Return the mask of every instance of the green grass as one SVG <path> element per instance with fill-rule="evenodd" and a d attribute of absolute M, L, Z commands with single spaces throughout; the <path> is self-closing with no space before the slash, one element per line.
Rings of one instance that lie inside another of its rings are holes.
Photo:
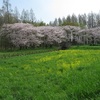
<path fill-rule="evenodd" d="M 81 45 L 77 46 L 79 45 L 75 46 L 72 46 L 71 49 L 75 49 L 86 50 L 100 50 L 100 46 L 91 46 L 87 45 L 79 46 Z"/>
<path fill-rule="evenodd" d="M 100 100 L 100 50 L 94 50 L 90 49 L 85 50 L 75 49 L 76 48 L 69 50 L 64 50 L 49 52 L 44 51 L 40 50 L 40 52 L 35 52 L 39 50 L 37 50 L 33 51 L 37 54 L 24 55 L 18 56 L 14 56 L 9 58 L 9 56 L 0 60 L 0 100 Z M 0 55 L 4 54 L 8 54 L 17 53 L 15 52 L 1 52 Z M 23 52 L 27 54 L 28 51 L 23 51 Z M 18 51 L 21 53 L 22 51 Z"/>
<path fill-rule="evenodd" d="M 8 58 L 12 57 L 21 56 L 34 54 L 41 53 L 49 52 L 57 50 L 56 48 L 49 48 L 45 49 L 41 48 L 36 48 L 38 49 L 31 49 L 21 50 L 9 51 L 5 51 L 5 50 L 0 52 L 0 59 L 4 58 Z"/>

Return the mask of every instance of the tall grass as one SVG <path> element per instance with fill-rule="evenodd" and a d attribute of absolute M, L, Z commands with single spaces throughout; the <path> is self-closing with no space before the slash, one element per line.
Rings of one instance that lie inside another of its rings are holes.
<path fill-rule="evenodd" d="M 21 56 L 17 56 L 5 59 L 0 59 L 0 100 L 100 100 L 100 50 L 90 50 L 92 49 L 86 50 L 73 49 L 71 50 L 62 50 L 50 52 L 44 52 L 28 55 Z"/>

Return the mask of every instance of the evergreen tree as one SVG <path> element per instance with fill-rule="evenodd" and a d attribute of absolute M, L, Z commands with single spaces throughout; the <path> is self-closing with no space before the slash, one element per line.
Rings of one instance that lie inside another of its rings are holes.
<path fill-rule="evenodd" d="M 65 17 L 63 17 L 62 20 L 62 24 L 63 26 L 67 25 L 67 21 Z"/>
<path fill-rule="evenodd" d="M 78 26 L 78 20 L 76 15 L 74 13 L 71 18 L 71 21 L 72 25 L 77 26 Z"/>
<path fill-rule="evenodd" d="M 17 8 L 18 7 L 15 7 L 14 12 L 14 22 L 17 23 L 18 23 L 20 19 L 18 18 L 20 18 L 20 14 Z"/>
<path fill-rule="evenodd" d="M 53 26 L 58 26 L 58 21 L 56 17 L 53 24 Z"/>
<path fill-rule="evenodd" d="M 70 25 L 71 23 L 71 16 L 69 14 L 66 19 L 67 23 L 67 25 Z"/>
<path fill-rule="evenodd" d="M 58 21 L 58 25 L 61 26 L 62 24 L 62 20 L 59 16 Z"/>
<path fill-rule="evenodd" d="M 0 9 L 0 26 L 2 26 L 4 22 L 2 21 L 4 20 L 3 17 L 2 9 Z"/>
<path fill-rule="evenodd" d="M 88 14 L 88 27 L 91 28 L 96 27 L 96 14 L 95 14 L 92 12 Z"/>
<path fill-rule="evenodd" d="M 10 5 L 9 0 L 3 0 L 3 4 L 2 8 L 4 20 L 4 23 L 11 23 L 12 18 L 11 13 L 12 13 L 11 4 Z"/>
<path fill-rule="evenodd" d="M 96 16 L 96 20 L 97 26 L 100 26 L 100 10 L 99 12 Z"/>
<path fill-rule="evenodd" d="M 30 8 L 30 22 L 33 23 L 35 22 L 36 18 L 35 19 L 35 15 L 32 8 L 31 10 Z"/>
<path fill-rule="evenodd" d="M 23 23 L 25 23 L 26 22 L 25 17 L 26 19 L 25 13 L 25 9 L 23 9 L 21 14 L 21 18 L 20 18 Z"/>

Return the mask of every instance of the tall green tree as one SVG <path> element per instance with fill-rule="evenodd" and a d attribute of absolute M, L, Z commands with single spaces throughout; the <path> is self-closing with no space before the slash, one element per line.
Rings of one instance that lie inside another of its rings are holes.
<path fill-rule="evenodd" d="M 33 24 L 36 20 L 35 15 L 32 8 L 31 10 L 30 8 L 30 22 Z"/>
<path fill-rule="evenodd" d="M 69 14 L 66 19 L 67 23 L 67 25 L 70 25 L 71 23 L 71 16 Z"/>
<path fill-rule="evenodd" d="M 18 23 L 20 19 L 18 18 L 20 18 L 20 14 L 17 7 L 15 7 L 14 12 L 14 22 L 17 23 Z"/>
<path fill-rule="evenodd" d="M 62 26 L 62 20 L 59 16 L 58 21 L 58 25 L 61 26 Z"/>
<path fill-rule="evenodd" d="M 99 12 L 96 16 L 97 27 L 98 26 L 100 26 L 100 10 Z"/>
<path fill-rule="evenodd" d="M 91 28 L 96 27 L 96 14 L 92 12 L 88 14 L 88 27 Z"/>
<path fill-rule="evenodd" d="M 85 27 L 87 24 L 87 18 L 86 14 L 80 15 L 79 13 L 78 18 L 78 22 L 80 27 Z"/>
<path fill-rule="evenodd" d="M 2 9 L 0 9 L 0 26 L 2 26 L 4 22 L 3 21 L 3 16 Z"/>
<path fill-rule="evenodd" d="M 21 21 L 24 23 L 29 23 L 30 21 L 29 15 L 29 11 L 24 9 L 23 8 L 21 15 Z"/>
<path fill-rule="evenodd" d="M 22 22 L 25 22 L 25 9 L 23 9 L 21 13 L 21 18 L 20 18 Z"/>
<path fill-rule="evenodd" d="M 10 0 L 3 0 L 2 12 L 3 12 L 4 19 L 4 23 L 11 23 L 12 18 L 11 15 L 12 11 L 10 2 L 8 1 Z"/>
<path fill-rule="evenodd" d="M 78 24 L 78 20 L 76 15 L 74 13 L 71 18 L 71 22 L 73 26 L 74 25 L 77 26 Z"/>
<path fill-rule="evenodd" d="M 67 25 L 67 21 L 65 17 L 63 17 L 62 20 L 62 24 L 63 26 Z"/>
<path fill-rule="evenodd" d="M 53 26 L 58 26 L 58 21 L 56 17 L 53 23 Z"/>

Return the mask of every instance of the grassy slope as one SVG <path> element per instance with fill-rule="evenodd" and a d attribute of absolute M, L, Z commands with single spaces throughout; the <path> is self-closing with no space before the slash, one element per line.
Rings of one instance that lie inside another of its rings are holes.
<path fill-rule="evenodd" d="M 0 100 L 100 100 L 100 50 L 76 50 L 72 50 L 58 51 L 34 54 L 14 57 L 4 59 L 0 59 Z"/>

